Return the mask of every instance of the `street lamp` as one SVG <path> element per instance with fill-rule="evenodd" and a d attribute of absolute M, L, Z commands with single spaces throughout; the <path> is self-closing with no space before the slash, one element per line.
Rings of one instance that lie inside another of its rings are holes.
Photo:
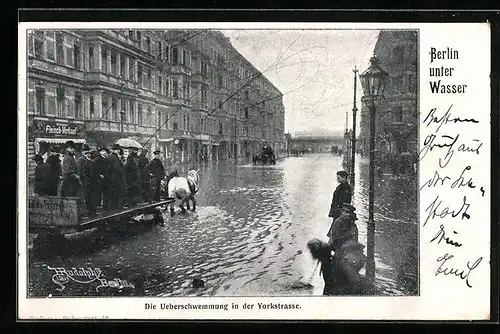
<path fill-rule="evenodd" d="M 120 112 L 120 116 L 121 134 L 123 134 L 123 129 L 124 131 L 123 127 L 125 112 L 126 111 L 122 110 Z"/>
<path fill-rule="evenodd" d="M 354 76 L 354 92 L 353 107 L 352 111 L 353 113 L 352 128 L 351 151 L 351 186 L 354 191 L 355 181 L 355 165 L 356 143 L 356 124 L 357 110 L 358 110 L 356 106 L 356 85 L 357 81 L 356 78 L 358 70 L 355 66 L 355 69 L 353 70 Z"/>
<path fill-rule="evenodd" d="M 378 59 L 375 54 L 370 60 L 370 67 L 359 75 L 364 95 L 361 101 L 366 105 L 369 110 L 370 116 L 369 169 L 369 215 L 367 227 L 367 252 L 366 275 L 370 282 L 374 282 L 375 274 L 374 247 L 375 223 L 373 218 L 374 214 L 374 195 L 375 139 L 375 117 L 376 109 L 381 102 L 386 81 L 388 74 L 378 66 Z"/>

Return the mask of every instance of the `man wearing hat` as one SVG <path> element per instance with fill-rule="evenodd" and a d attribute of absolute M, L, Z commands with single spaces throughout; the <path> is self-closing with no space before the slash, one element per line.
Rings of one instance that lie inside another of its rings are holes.
<path fill-rule="evenodd" d="M 141 180 L 141 184 L 142 198 L 144 202 L 148 201 L 150 197 L 150 177 L 149 172 L 147 168 L 149 162 L 147 157 L 148 151 L 145 147 L 141 151 L 140 155 L 137 159 L 137 163 Z"/>
<path fill-rule="evenodd" d="M 139 170 L 136 162 L 138 150 L 137 148 L 130 148 L 130 153 L 128 154 L 124 168 L 125 168 L 125 172 L 127 188 L 127 203 L 129 206 L 133 206 L 137 204 L 141 201 L 142 197 L 141 184 L 141 180 Z"/>
<path fill-rule="evenodd" d="M 61 150 L 58 145 L 53 145 L 47 153 L 46 162 L 50 166 L 52 171 L 48 186 L 49 186 L 49 196 L 57 196 L 58 192 L 59 183 L 61 178 L 62 171 L 62 167 L 59 153 Z"/>
<path fill-rule="evenodd" d="M 90 158 L 92 152 L 88 145 L 84 144 L 82 148 L 82 155 L 78 158 L 77 162 L 78 174 L 82 183 L 82 187 L 87 215 L 91 216 L 95 215 L 95 208 L 93 205 L 91 197 L 92 180 L 93 168 L 93 162 Z"/>
<path fill-rule="evenodd" d="M 332 249 L 332 250 L 336 251 L 346 240 L 351 239 L 358 240 L 358 230 L 355 222 L 357 219 L 355 212 L 355 207 L 348 203 L 344 203 L 339 217 L 333 222 L 329 231 L 327 235 L 330 238 L 329 243 Z"/>
<path fill-rule="evenodd" d="M 340 216 L 343 204 L 346 203 L 350 204 L 352 196 L 352 190 L 351 186 L 347 183 L 348 173 L 345 171 L 338 171 L 337 174 L 337 180 L 339 184 L 334 191 L 330 209 L 328 216 L 332 218 L 332 223 Z"/>
<path fill-rule="evenodd" d="M 163 164 L 160 159 L 160 150 L 155 150 L 153 153 L 154 156 L 148 166 L 148 170 L 150 174 L 151 180 L 151 194 L 150 201 L 159 201 L 160 199 L 161 181 L 165 175 L 165 170 Z"/>
<path fill-rule="evenodd" d="M 106 210 L 118 209 L 123 207 L 126 195 L 126 190 L 124 182 L 125 180 L 123 171 L 123 167 L 119 157 L 120 150 L 123 150 L 118 144 L 114 144 L 111 149 L 111 153 L 106 159 L 106 180 L 105 187 L 106 191 L 105 196 L 105 201 L 106 206 L 103 208 Z"/>
<path fill-rule="evenodd" d="M 36 194 L 40 196 L 50 196 L 51 188 L 51 183 L 53 176 L 52 170 L 49 164 L 45 163 L 41 154 L 36 154 L 34 158 L 37 165 L 35 169 L 34 189 Z"/>
<path fill-rule="evenodd" d="M 61 196 L 66 197 L 77 197 L 81 195 L 81 187 L 82 189 L 80 178 L 78 172 L 77 166 L 74 155 L 75 153 L 75 143 L 72 141 L 67 141 L 66 144 L 66 151 L 63 158 L 62 171 L 63 178 L 62 181 Z"/>
<path fill-rule="evenodd" d="M 91 179 L 92 187 L 92 203 L 95 208 L 99 207 L 102 202 L 104 207 L 109 207 L 109 203 L 103 203 L 104 195 L 103 195 L 106 191 L 105 187 L 106 183 L 106 176 L 107 170 L 106 159 L 109 154 L 109 150 L 105 147 L 100 147 L 98 151 L 92 152 L 91 157 L 93 164 L 92 181 Z M 110 197 L 107 195 L 106 200 Z"/>

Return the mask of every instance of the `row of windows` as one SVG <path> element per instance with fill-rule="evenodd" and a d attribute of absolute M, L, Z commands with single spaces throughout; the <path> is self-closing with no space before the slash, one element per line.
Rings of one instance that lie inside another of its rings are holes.
<path fill-rule="evenodd" d="M 124 78 L 126 77 L 126 58 L 131 59 L 128 69 L 128 80 L 134 80 L 134 60 L 122 54 L 119 63 L 117 61 L 119 51 L 103 48 L 101 52 L 101 68 L 97 67 L 96 60 L 95 46 L 89 45 L 88 56 L 83 54 L 82 42 L 67 36 L 62 31 L 46 31 L 36 30 L 29 33 L 29 54 L 33 55 L 37 58 L 56 62 L 61 65 L 72 67 L 81 70 L 99 70 Z M 192 68 L 192 57 L 190 52 L 180 47 L 172 47 L 164 42 L 160 41 L 155 42 L 157 47 L 153 48 L 150 36 L 142 37 L 140 31 L 130 31 L 133 40 L 137 39 L 142 41 L 144 46 L 143 50 L 157 55 L 162 59 L 174 65 L 182 65 L 188 68 Z M 217 80 L 217 88 L 236 88 L 238 79 L 220 75 L 216 75 L 215 71 L 211 71 L 213 81 Z M 241 65 L 238 69 L 238 74 L 240 78 L 247 78 L 253 75 L 250 69 L 244 69 Z M 201 60 L 200 68 L 201 74 L 205 77 L 209 77 L 209 69 L 207 61 Z M 141 73 L 138 77 L 141 81 L 147 82 Z M 264 83 L 259 79 L 256 84 L 260 87 Z M 83 60 L 88 58 L 88 65 L 84 66 Z M 108 50 L 112 53 L 108 61 Z M 149 72 L 144 72 L 145 76 Z"/>
<path fill-rule="evenodd" d="M 73 117 L 78 119 L 85 118 L 81 91 L 74 93 L 73 103 L 71 103 L 64 88 L 56 88 L 56 94 L 47 94 L 44 88 L 40 87 L 36 87 L 34 97 L 34 112 L 41 115 L 54 115 L 60 117 Z M 131 100 L 127 99 L 121 99 L 121 111 L 119 107 L 119 98 L 103 95 L 101 102 L 102 119 L 149 126 L 156 126 L 151 104 L 147 106 L 141 103 L 135 103 Z M 203 117 L 199 120 L 201 129 L 193 129 L 194 125 L 190 121 L 189 116 L 184 115 L 180 129 L 178 123 L 174 120 L 168 122 L 160 118 L 160 124 L 169 129 L 176 130 L 183 129 L 181 130 L 201 131 L 207 134 L 207 125 Z M 93 116 L 96 112 L 94 96 L 89 95 L 89 108 L 88 113 Z M 220 122 L 217 133 L 222 134 L 229 134 L 232 132 L 223 132 L 224 126 Z M 248 130 L 238 129 L 240 135 L 246 134 L 248 137 Z M 248 107 L 245 111 L 245 118 L 248 118 Z M 213 123 L 210 128 L 215 129 Z M 215 134 L 214 129 L 210 132 Z M 243 127 L 249 125 L 240 125 Z"/>

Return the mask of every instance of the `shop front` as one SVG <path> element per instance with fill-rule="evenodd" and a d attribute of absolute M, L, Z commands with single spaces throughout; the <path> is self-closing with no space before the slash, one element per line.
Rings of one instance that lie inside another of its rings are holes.
<path fill-rule="evenodd" d="M 31 177 L 35 169 L 36 165 L 33 159 L 36 154 L 42 154 L 55 149 L 58 147 L 60 152 L 64 148 L 64 144 L 68 141 L 72 141 L 77 145 L 77 149 L 87 142 L 85 134 L 85 126 L 83 122 L 62 120 L 34 119 L 28 127 L 28 145 L 27 149 L 28 157 L 28 175 Z"/>
<path fill-rule="evenodd" d="M 86 142 L 84 122 L 80 122 L 35 120 L 28 130 L 30 135 L 29 141 L 33 143 L 33 155 L 41 153 L 42 154 L 53 148 L 56 145 L 60 146 L 64 144 L 68 141 L 72 141 L 79 146 L 80 146 Z"/>

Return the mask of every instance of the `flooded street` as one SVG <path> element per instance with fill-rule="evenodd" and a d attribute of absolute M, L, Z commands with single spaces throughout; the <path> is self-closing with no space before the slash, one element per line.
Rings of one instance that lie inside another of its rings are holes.
<path fill-rule="evenodd" d="M 337 185 L 335 173 L 342 168 L 342 157 L 330 155 L 312 154 L 282 159 L 273 166 L 255 166 L 230 162 L 221 162 L 200 166 L 200 188 L 197 211 L 172 217 L 165 215 L 165 226 L 140 227 L 129 224 L 105 234 L 91 232 L 69 237 L 54 251 L 44 255 L 30 251 L 29 284 L 29 295 L 33 297 L 60 296 L 103 296 L 112 295 L 135 296 L 263 296 L 322 294 L 323 282 L 306 246 L 307 241 L 314 237 L 327 240 L 326 233 L 331 223 L 328 213 L 333 191 Z M 418 251 L 417 188 L 414 182 L 402 177 L 385 175 L 377 179 L 375 208 L 376 234 L 375 242 L 377 286 L 383 295 L 409 295 L 418 293 Z M 70 280 L 63 291 L 57 291 L 58 286 L 51 279 L 55 272 L 48 268 L 99 268 L 108 279 L 119 278 L 135 285 L 119 289 L 103 288 L 96 291 L 96 283 L 80 283 Z M 358 159 L 355 193 L 353 201 L 357 213 L 360 242 L 366 245 L 366 223 L 368 216 L 368 164 Z M 310 281 L 315 289 L 293 289 L 292 284 L 298 280 Z M 202 288 L 191 288 L 195 277 L 205 282 Z M 185 176 L 187 170 L 179 168 L 179 172 Z"/>

